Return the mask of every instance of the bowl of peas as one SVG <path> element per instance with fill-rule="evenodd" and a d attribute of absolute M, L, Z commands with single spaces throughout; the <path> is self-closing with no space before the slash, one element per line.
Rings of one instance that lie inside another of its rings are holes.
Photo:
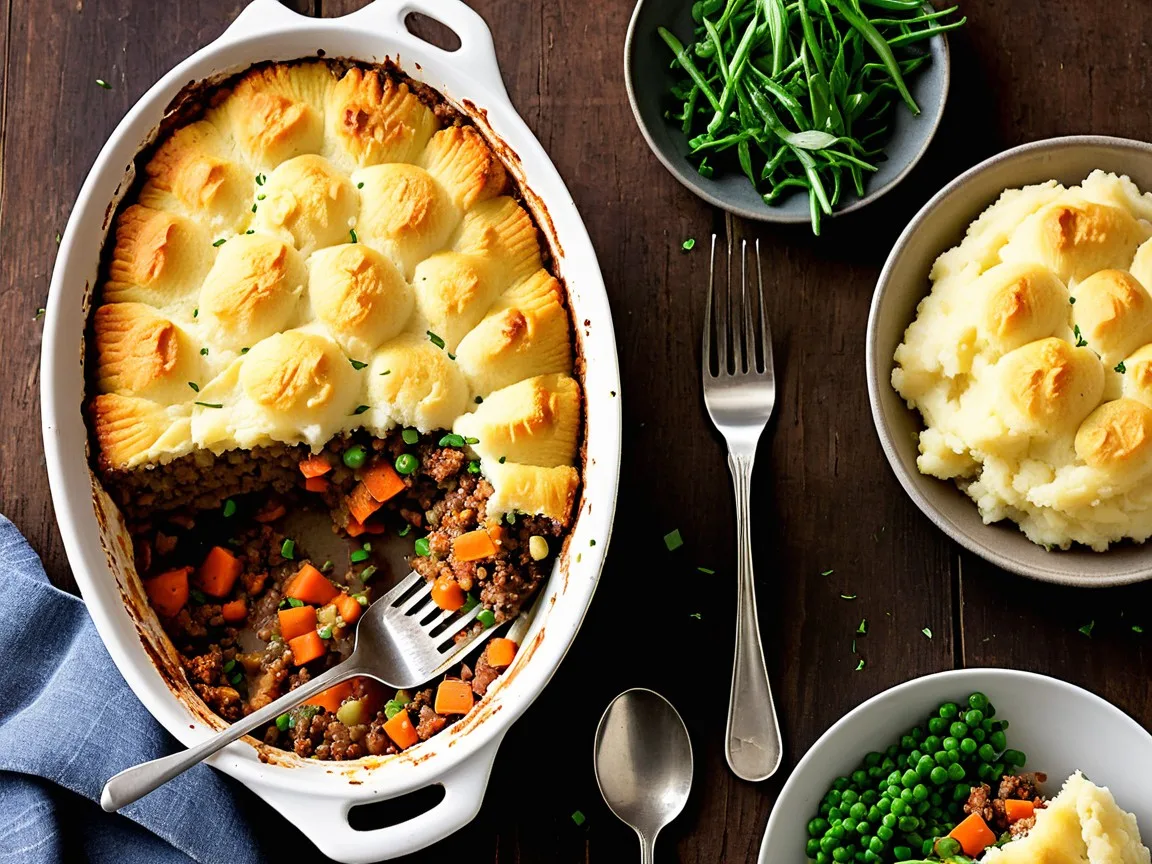
<path fill-rule="evenodd" d="M 859 705 L 824 733 L 798 763 L 778 797 L 761 844 L 760 864 L 791 862 L 888 864 L 892 862 L 950 862 L 980 860 L 967 843 L 971 816 L 964 811 L 974 788 L 987 784 L 995 796 L 1005 782 L 1015 798 L 1045 799 L 1057 793 L 1063 780 L 1078 770 L 1105 786 L 1134 813 L 1146 834 L 1152 829 L 1152 736 L 1119 709 L 1084 689 L 1050 677 L 1007 669 L 967 669 L 937 673 L 901 684 Z M 996 824 L 980 828 L 999 833 Z"/>

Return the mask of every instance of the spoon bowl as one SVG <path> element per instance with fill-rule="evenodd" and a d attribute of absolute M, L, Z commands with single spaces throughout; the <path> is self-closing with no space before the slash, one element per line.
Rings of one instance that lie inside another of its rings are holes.
<path fill-rule="evenodd" d="M 805 223 L 811 219 L 807 192 L 786 194 L 770 207 L 742 173 L 718 171 L 713 178 L 705 178 L 688 159 L 689 145 L 679 126 L 665 120 L 670 88 L 681 76 L 671 68 L 672 54 L 658 34 L 657 27 L 664 26 L 690 45 L 694 25 L 691 0 L 638 0 L 626 35 L 624 65 L 626 87 L 634 117 L 650 149 L 675 178 L 693 193 L 716 206 L 745 218 L 774 223 Z M 939 34 L 925 42 L 932 60 L 908 80 L 908 87 L 922 112 L 916 117 L 902 105 L 893 113 L 891 136 L 885 147 L 885 160 L 879 164 L 878 171 L 867 178 L 863 198 L 847 190 L 833 214 L 849 213 L 875 200 L 897 185 L 916 165 L 929 146 L 942 118 L 950 83 L 950 60 L 946 35 Z"/>
<path fill-rule="evenodd" d="M 594 763 L 597 782 L 604 800 L 616 816 L 635 830 L 640 839 L 643 862 L 651 862 L 657 834 L 683 810 L 691 788 L 693 772 L 692 747 L 685 724 L 675 708 L 663 697 L 649 689 L 635 688 L 620 694 L 607 707 L 598 725 L 595 738 Z"/>

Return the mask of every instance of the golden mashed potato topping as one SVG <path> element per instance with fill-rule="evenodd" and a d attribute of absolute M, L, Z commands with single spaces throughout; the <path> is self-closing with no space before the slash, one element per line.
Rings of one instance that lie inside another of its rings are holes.
<path fill-rule="evenodd" d="M 165 134 L 142 169 L 143 184 L 117 218 L 107 273 L 93 319 L 95 358 L 90 412 L 101 463 L 109 471 L 147 469 L 201 449 L 219 453 L 274 444 L 304 444 L 316 453 L 333 437 L 362 427 L 379 438 L 399 424 L 424 431 L 480 428 L 505 441 L 506 452 L 489 448 L 494 515 L 501 500 L 523 512 L 566 520 L 578 483 L 576 439 L 582 415 L 562 286 L 543 264 L 534 221 L 514 197 L 505 167 L 474 126 L 443 122 L 424 95 L 391 71 L 303 61 L 256 67 L 212 95 L 202 116 Z"/>
<path fill-rule="evenodd" d="M 1023 837 L 998 848 L 990 848 L 980 860 L 982 864 L 1150 864 L 1150 851 L 1143 845 L 1135 816 L 1123 810 L 1106 787 L 1096 786 L 1078 771 L 1066 781 L 1060 794 L 1049 802 L 1045 808 L 1036 811 L 1036 825 Z"/>
<path fill-rule="evenodd" d="M 1065 549 L 1078 542 L 1101 552 L 1120 540 L 1145 541 L 1152 533 L 1152 262 L 1152 194 L 1143 193 L 1127 178 L 1095 171 L 1079 185 L 1066 188 L 1055 181 L 1006 192 L 970 225 L 962 242 L 938 257 L 931 271 L 932 290 L 921 303 L 896 352 L 892 383 L 900 395 L 921 414 L 926 428 L 920 433 L 918 467 L 922 473 L 955 482 L 975 501 L 986 524 L 1011 518 L 1034 543 Z"/>

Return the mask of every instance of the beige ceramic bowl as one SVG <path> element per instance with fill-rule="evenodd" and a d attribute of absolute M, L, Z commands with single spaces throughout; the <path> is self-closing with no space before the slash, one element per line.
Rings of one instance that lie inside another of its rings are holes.
<path fill-rule="evenodd" d="M 1152 190 L 1152 144 L 1130 140 L 1098 136 L 1074 136 L 1034 142 L 1003 152 L 965 172 L 936 194 L 919 212 L 898 239 L 884 266 L 873 299 L 867 328 L 866 365 L 870 403 L 880 442 L 900 483 L 924 513 L 958 543 L 997 566 L 1033 579 L 1062 584 L 1099 587 L 1132 583 L 1152 578 L 1152 545 L 1121 544 L 1102 554 L 1083 547 L 1051 552 L 1030 542 L 1012 521 L 985 526 L 974 502 L 953 484 L 920 474 L 916 466 L 917 448 L 916 433 L 923 428 L 919 414 L 909 409 L 890 384 L 894 353 L 914 315 L 918 303 L 929 291 L 928 273 L 937 255 L 960 242 L 968 225 L 999 197 L 1000 191 L 1055 179 L 1068 186 L 1081 182 L 1094 168 L 1129 176 L 1143 191 Z"/>

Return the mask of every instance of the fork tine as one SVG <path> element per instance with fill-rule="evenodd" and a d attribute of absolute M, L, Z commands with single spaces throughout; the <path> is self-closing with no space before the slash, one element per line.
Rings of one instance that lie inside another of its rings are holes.
<path fill-rule="evenodd" d="M 703 333 L 702 360 L 703 373 L 707 377 L 714 377 L 712 373 L 712 362 L 711 358 L 713 290 L 717 236 L 713 232 L 712 237 L 710 260 L 710 266 Z"/>
<path fill-rule="evenodd" d="M 759 312 L 761 332 L 762 371 L 767 374 L 773 374 L 774 370 L 772 344 L 770 327 L 766 311 L 766 305 L 764 292 L 762 268 L 759 245 L 759 237 L 755 242 L 756 265 L 758 284 Z"/>
<path fill-rule="evenodd" d="M 731 341 L 731 347 L 733 363 L 733 372 L 737 374 L 741 372 L 743 356 L 739 336 L 739 297 L 734 304 L 733 262 L 734 244 L 734 221 L 731 215 L 726 213 L 727 251 L 727 277 L 726 304 L 728 316 L 725 329 L 725 339 Z"/>
<path fill-rule="evenodd" d="M 419 590 L 408 600 L 402 606 L 402 611 L 406 614 L 412 612 L 422 605 L 423 603 L 431 593 L 432 583 L 425 582 L 425 585 Z"/>
<path fill-rule="evenodd" d="M 756 293 L 755 286 L 748 285 L 748 279 L 744 279 L 742 286 L 744 297 L 743 315 L 744 323 L 744 336 L 746 355 L 746 369 L 750 372 L 759 372 L 759 366 L 757 360 L 757 346 L 755 334 L 756 323 L 754 304 L 756 299 L 754 295 Z M 747 271 L 747 249 L 742 247 L 742 270 Z M 756 267 L 757 276 L 759 276 L 759 263 L 757 258 Z"/>
<path fill-rule="evenodd" d="M 740 321 L 735 323 L 734 339 L 739 339 L 743 346 L 742 363 L 738 370 L 743 372 L 754 371 L 756 362 L 756 353 L 754 339 L 751 330 L 752 325 L 751 308 L 751 293 L 749 289 L 749 280 L 747 256 L 747 242 L 742 237 L 740 250 L 741 260 L 741 294 L 740 298 L 741 312 Z"/>
<path fill-rule="evenodd" d="M 384 601 L 386 605 L 391 605 L 396 602 L 415 586 L 419 581 L 423 581 L 421 576 L 414 571 L 412 571 L 384 595 L 377 602 Z"/>
<path fill-rule="evenodd" d="M 716 292 L 716 309 L 717 325 L 715 329 L 715 333 L 717 344 L 717 374 L 723 376 L 728 374 L 728 300 L 726 288 L 724 294 L 720 294 L 720 289 L 717 285 Z M 730 262 L 726 266 L 730 276 Z"/>

